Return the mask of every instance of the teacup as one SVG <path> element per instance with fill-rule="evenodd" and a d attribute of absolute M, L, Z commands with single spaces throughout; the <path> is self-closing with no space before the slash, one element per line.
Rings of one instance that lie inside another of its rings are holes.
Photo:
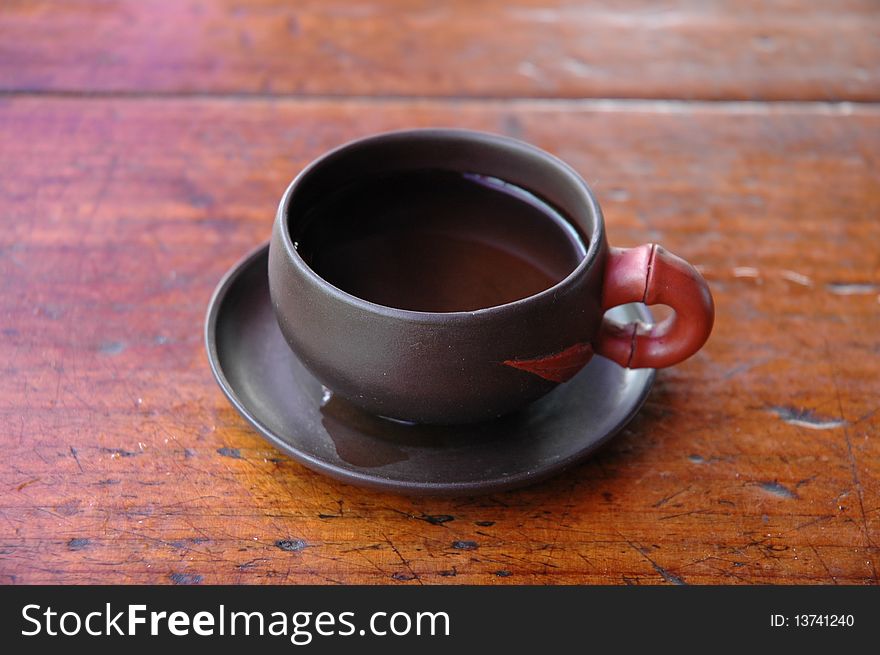
<path fill-rule="evenodd" d="M 279 205 L 269 252 L 269 286 L 278 323 L 290 348 L 324 386 L 367 411 L 387 418 L 423 423 L 452 424 L 496 418 L 536 400 L 577 374 L 596 353 L 628 368 L 661 368 L 679 363 L 700 349 L 710 334 L 714 318 L 713 301 L 706 282 L 691 265 L 653 243 L 633 248 L 609 248 L 599 205 L 584 180 L 564 162 L 528 144 L 502 136 L 455 129 L 419 129 L 381 134 L 345 144 L 313 162 L 290 184 Z M 675 311 L 658 325 L 618 325 L 602 317 L 607 309 L 631 302 L 668 305 Z"/>

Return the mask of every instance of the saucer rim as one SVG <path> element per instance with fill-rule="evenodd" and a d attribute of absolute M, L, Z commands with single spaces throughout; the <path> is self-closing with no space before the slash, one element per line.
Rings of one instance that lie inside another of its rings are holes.
<path fill-rule="evenodd" d="M 224 395 L 238 413 L 265 439 L 295 460 L 310 469 L 345 483 L 381 491 L 409 495 L 450 496 L 462 496 L 501 492 L 533 484 L 557 475 L 581 462 L 621 431 L 642 408 L 656 380 L 656 369 L 632 369 L 644 373 L 644 380 L 639 382 L 641 387 L 631 406 L 622 414 L 620 419 L 597 440 L 569 455 L 537 470 L 524 470 L 508 476 L 467 482 L 417 482 L 385 477 L 378 473 L 366 473 L 328 462 L 296 447 L 283 439 L 261 421 L 240 398 L 222 370 L 216 337 L 219 314 L 225 300 L 236 281 L 260 258 L 267 255 L 270 243 L 266 241 L 252 249 L 234 263 L 225 273 L 213 291 L 207 309 L 203 331 L 207 356 L 213 376 Z M 651 315 L 646 306 L 636 306 L 642 320 L 651 321 Z"/>

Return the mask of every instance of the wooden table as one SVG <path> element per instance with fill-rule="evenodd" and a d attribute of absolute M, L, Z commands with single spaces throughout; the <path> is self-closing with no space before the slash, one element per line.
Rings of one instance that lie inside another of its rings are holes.
<path fill-rule="evenodd" d="M 703 3 L 698 0 L 435 2 L 308 0 L 299 3 L 190 0 L 7 2 L 0 9 L 0 434 L 0 581 L 23 583 L 606 583 L 610 584 L 877 583 L 880 560 L 880 14 L 872 0 Z M 716 296 L 718 322 L 707 348 L 683 365 L 663 372 L 643 411 L 611 445 L 575 470 L 535 487 L 485 498 L 408 498 L 360 490 L 312 473 L 268 445 L 233 411 L 211 377 L 201 340 L 205 307 L 218 278 L 243 253 L 268 238 L 277 201 L 289 180 L 312 158 L 347 139 L 388 129 L 433 124 L 502 132 L 531 142 L 568 160 L 591 184 L 605 207 L 610 241 L 624 247 L 655 240 L 700 265 Z"/>

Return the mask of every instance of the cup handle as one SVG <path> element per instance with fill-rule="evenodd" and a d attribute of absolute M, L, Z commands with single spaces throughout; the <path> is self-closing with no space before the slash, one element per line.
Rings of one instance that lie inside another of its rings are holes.
<path fill-rule="evenodd" d="M 606 264 L 603 291 L 603 311 L 625 303 L 666 304 L 675 312 L 662 322 L 647 329 L 641 323 L 632 323 L 622 326 L 604 319 L 594 345 L 595 352 L 627 368 L 663 368 L 679 363 L 697 352 L 707 340 L 714 322 L 714 303 L 706 281 L 689 263 L 655 244 L 648 244 L 633 248 L 611 248 Z"/>

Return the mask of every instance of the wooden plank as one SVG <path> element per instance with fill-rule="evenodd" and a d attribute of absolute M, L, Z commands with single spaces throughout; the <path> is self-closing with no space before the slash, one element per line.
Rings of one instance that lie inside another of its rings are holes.
<path fill-rule="evenodd" d="M 313 0 L 291 3 L 280 0 L 144 0 L 139 2 L 70 0 L 66 2 L 7 0 L 0 11 L 0 85 L 1 89 L 68 92 L 185 93 L 406 96 L 650 97 L 654 98 L 880 100 L 880 15 L 873 0 L 705 2 L 701 0 L 628 0 L 612 3 L 561 0 L 551 3 L 526 0 L 437 2 Z"/>
<path fill-rule="evenodd" d="M 880 111 L 873 107 L 835 108 L 809 104 L 601 102 L 515 102 L 63 99 L 7 98 L 0 101 L 0 434 L 5 454 L 0 470 L 0 580 L 5 582 L 486 583 L 877 583 L 880 533 L 880 379 L 878 375 L 880 196 L 875 154 L 880 148 Z M 412 499 L 354 489 L 310 472 L 268 446 L 234 412 L 211 379 L 201 341 L 204 307 L 218 278 L 242 253 L 268 237 L 277 200 L 289 179 L 311 158 L 349 138 L 386 129 L 441 124 L 507 132 L 557 153 L 589 179 L 605 208 L 611 242 L 625 246 L 656 239 L 702 267 L 716 295 L 719 320 L 708 346 L 689 362 L 660 374 L 657 386 L 636 420 L 596 458 L 544 485 L 486 498 Z"/>

